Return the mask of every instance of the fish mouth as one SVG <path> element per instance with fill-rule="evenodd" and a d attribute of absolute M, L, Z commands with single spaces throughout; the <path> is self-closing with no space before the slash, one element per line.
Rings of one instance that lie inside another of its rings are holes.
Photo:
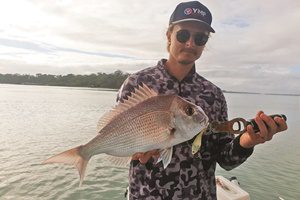
<path fill-rule="evenodd" d="M 202 130 L 201 131 L 206 128 L 208 127 L 209 123 L 209 121 L 208 120 L 204 120 L 201 122 L 200 123 L 202 127 Z"/>
<path fill-rule="evenodd" d="M 199 125 L 200 124 L 204 127 L 206 128 L 209 124 L 209 120 L 207 116 L 206 115 L 203 115 L 196 117 L 196 120 L 199 121 Z"/>

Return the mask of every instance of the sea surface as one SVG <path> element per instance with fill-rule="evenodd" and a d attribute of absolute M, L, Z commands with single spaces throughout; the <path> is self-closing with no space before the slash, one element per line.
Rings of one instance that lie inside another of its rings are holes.
<path fill-rule="evenodd" d="M 110 167 L 103 159 L 101 155 L 93 157 L 89 163 L 82 187 L 78 187 L 79 177 L 76 169 L 70 166 L 56 164 L 52 165 L 42 165 L 43 160 L 55 154 L 84 143 L 95 136 L 97 123 L 102 114 L 114 107 L 117 92 L 112 90 L 83 88 L 13 85 L 0 84 L 0 199 L 26 200 L 51 199 L 77 200 L 81 199 L 120 200 L 124 199 L 124 193 L 127 186 L 127 169 Z M 262 110 L 269 114 L 280 113 L 287 114 L 289 130 L 274 136 L 272 141 L 257 146 L 252 156 L 242 165 L 231 171 L 226 171 L 218 167 L 216 174 L 229 178 L 233 176 L 237 177 L 243 189 L 249 193 L 252 200 L 276 200 L 282 198 L 286 200 L 300 200 L 300 96 L 293 96 L 225 93 L 229 110 L 229 118 L 242 117 L 249 119 L 255 116 L 257 111 Z"/>

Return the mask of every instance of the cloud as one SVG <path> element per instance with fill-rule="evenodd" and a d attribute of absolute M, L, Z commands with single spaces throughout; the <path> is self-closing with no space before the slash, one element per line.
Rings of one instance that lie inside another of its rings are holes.
<path fill-rule="evenodd" d="M 74 0 L 48 1 L 28 0 L 13 0 L 0 3 L 0 73 L 50 73 L 59 74 L 76 73 L 111 72 L 118 69 L 129 72 L 133 72 L 149 66 L 153 66 L 161 58 L 167 58 L 165 33 L 170 15 L 179 1 L 169 0 L 162 1 L 118 0 L 92 0 L 84 1 Z M 257 0 L 248 1 L 228 0 L 218 0 L 214 1 L 205 0 L 201 1 L 213 12 L 213 26 L 216 31 L 210 39 L 202 56 L 197 62 L 197 71 L 223 88 L 229 90 L 251 90 L 256 89 L 262 91 L 288 91 L 300 93 L 299 67 L 300 63 L 300 50 L 298 46 L 300 42 L 300 29 L 297 25 L 300 19 L 300 1 L 294 0 L 286 0 L 283 7 L 281 0 L 266 0 L 262 2 Z"/>
<path fill-rule="evenodd" d="M 202 69 L 198 68 L 198 72 L 203 76 L 210 80 L 220 87 L 225 90 L 232 91 L 244 91 L 264 93 L 295 93 L 299 94 L 300 74 L 300 70 L 299 72 L 284 70 L 281 69 L 281 67 L 277 68 L 254 66 L 250 66 L 242 68 L 244 69 L 237 70 L 234 67 L 226 69 L 222 67 L 215 67 L 212 69 Z"/>
<path fill-rule="evenodd" d="M 0 38 L 0 45 L 4 46 L 13 47 L 17 48 L 30 50 L 45 53 L 49 53 L 53 52 L 52 50 L 46 47 L 44 47 L 41 45 L 30 42 L 18 40 L 8 39 Z"/>

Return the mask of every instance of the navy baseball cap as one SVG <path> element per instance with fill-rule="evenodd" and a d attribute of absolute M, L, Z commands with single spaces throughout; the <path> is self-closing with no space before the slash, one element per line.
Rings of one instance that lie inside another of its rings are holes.
<path fill-rule="evenodd" d="M 183 2 L 177 5 L 177 6 L 171 16 L 169 21 L 169 25 L 177 24 L 178 23 L 188 21 L 195 21 L 200 23 L 210 32 L 211 32 L 215 33 L 215 30 L 211 27 L 212 17 L 211 13 L 208 8 L 199 2 L 197 1 L 191 1 L 187 2 Z"/>

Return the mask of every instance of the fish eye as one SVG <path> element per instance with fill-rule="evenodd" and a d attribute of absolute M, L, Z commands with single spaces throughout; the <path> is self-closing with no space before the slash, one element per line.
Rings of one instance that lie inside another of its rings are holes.
<path fill-rule="evenodd" d="M 189 116 L 193 115 L 194 113 L 194 109 L 190 106 L 189 106 L 185 109 L 185 113 Z"/>

